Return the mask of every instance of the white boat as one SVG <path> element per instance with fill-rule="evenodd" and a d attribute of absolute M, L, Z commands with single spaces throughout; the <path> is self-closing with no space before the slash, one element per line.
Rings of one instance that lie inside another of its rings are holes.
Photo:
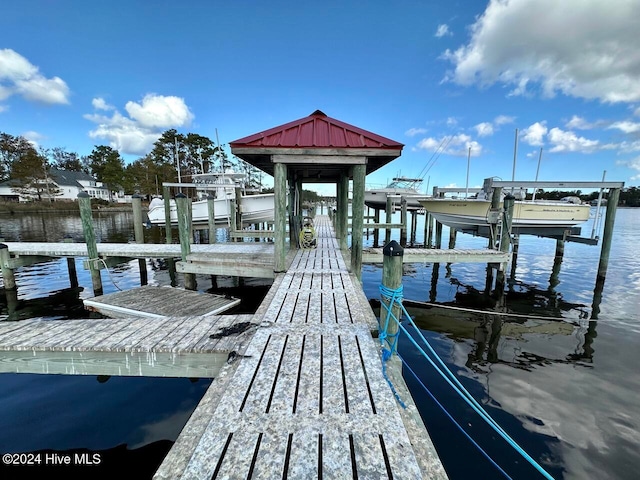
<path fill-rule="evenodd" d="M 417 188 L 423 180 L 418 178 L 396 177 L 386 187 L 375 189 L 369 189 L 365 191 L 364 197 L 365 205 L 372 208 L 384 210 L 386 207 L 387 196 L 391 196 L 398 197 L 394 203 L 400 205 L 400 196 L 404 196 L 407 200 L 407 210 L 418 210 L 423 208 L 420 203 L 415 197 L 425 197 L 425 193 L 420 193 Z"/>
<path fill-rule="evenodd" d="M 515 232 L 524 233 L 542 233 L 546 231 L 568 229 L 589 220 L 590 206 L 569 198 L 558 201 L 545 200 L 537 201 L 516 200 L 514 204 L 512 228 Z M 459 199 L 443 198 L 424 198 L 420 200 L 421 205 L 438 221 L 443 224 L 461 231 L 483 234 L 491 225 L 495 224 L 504 205 L 501 201 L 498 210 L 491 210 L 490 194 L 480 198 Z"/>
<path fill-rule="evenodd" d="M 193 183 L 163 183 L 164 186 L 189 188 L 196 189 L 198 199 L 192 202 L 192 224 L 203 224 L 208 223 L 208 201 L 206 197 L 211 194 L 215 196 L 214 201 L 215 224 L 222 226 L 229 225 L 231 200 L 235 198 L 237 186 L 244 190 L 242 183 L 245 177 L 243 173 L 224 172 L 193 175 Z M 243 225 L 274 221 L 274 193 L 267 194 L 241 194 L 240 199 Z M 163 198 L 154 198 L 150 203 L 147 215 L 150 223 L 159 226 L 164 226 L 166 222 L 165 217 L 165 207 Z M 175 200 L 170 199 L 170 213 L 172 225 L 177 225 L 177 209 Z"/>

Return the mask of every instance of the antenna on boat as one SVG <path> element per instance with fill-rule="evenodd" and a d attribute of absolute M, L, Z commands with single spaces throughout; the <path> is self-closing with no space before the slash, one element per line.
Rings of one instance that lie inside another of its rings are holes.
<path fill-rule="evenodd" d="M 179 156 L 177 140 L 177 136 L 174 136 L 175 155 L 178 178 L 178 183 L 181 183 L 181 170 L 179 160 Z M 182 187 L 179 187 L 179 192 L 182 193 Z"/>
<path fill-rule="evenodd" d="M 471 147 L 469 147 L 468 151 L 467 168 L 466 183 L 465 198 L 468 198 L 469 186 L 469 179 L 470 161 L 471 151 Z"/>
<path fill-rule="evenodd" d="M 539 156 L 536 173 L 535 180 L 537 183 L 538 179 L 539 171 L 541 162 L 543 147 L 541 147 L 540 150 Z M 536 196 L 537 190 L 535 187 L 532 196 L 532 201 L 534 201 Z"/>
<path fill-rule="evenodd" d="M 512 178 L 512 182 L 515 181 L 515 174 L 517 157 L 518 137 L 518 130 L 516 127 L 515 134 L 514 155 L 513 163 Z M 513 194 L 515 187 L 512 187 L 512 194 Z"/>

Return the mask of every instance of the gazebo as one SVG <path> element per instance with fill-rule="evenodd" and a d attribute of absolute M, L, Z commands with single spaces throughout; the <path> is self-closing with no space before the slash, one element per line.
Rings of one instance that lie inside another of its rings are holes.
<path fill-rule="evenodd" d="M 335 183 L 337 194 L 336 219 L 336 232 L 341 250 L 347 248 L 349 181 L 352 181 L 352 220 L 351 269 L 360 279 L 361 273 L 364 209 L 365 177 L 400 156 L 404 145 L 395 141 L 327 116 L 319 109 L 309 116 L 230 142 L 231 152 L 248 163 L 274 177 L 275 216 L 274 220 L 275 236 L 275 272 L 283 272 L 286 268 L 286 222 L 288 217 L 292 248 L 296 243 L 295 218 L 301 211 L 302 183 Z M 287 182 L 289 186 L 289 210 L 287 216 Z"/>

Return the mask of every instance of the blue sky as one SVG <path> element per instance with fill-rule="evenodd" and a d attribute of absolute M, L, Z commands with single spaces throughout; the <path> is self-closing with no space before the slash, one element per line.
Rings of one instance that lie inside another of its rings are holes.
<path fill-rule="evenodd" d="M 519 135 L 515 179 L 534 180 L 541 147 L 540 180 L 599 181 L 606 169 L 607 180 L 624 181 L 627 186 L 640 185 L 640 52 L 640 0 L 552 0 L 308 2 L 114 1 L 107 2 L 25 0 L 3 4 L 0 22 L 0 131 L 26 137 L 43 147 L 62 147 L 86 156 L 97 145 L 110 145 L 119 150 L 128 163 L 145 154 L 161 133 L 169 128 L 201 134 L 225 143 L 323 110 L 327 115 L 406 144 L 400 158 L 366 178 L 371 186 L 383 184 L 396 175 L 423 177 L 423 187 L 466 186 L 467 153 L 471 147 L 469 186 L 479 186 L 485 177 L 496 176 L 509 181 L 512 177 L 516 128 Z"/>

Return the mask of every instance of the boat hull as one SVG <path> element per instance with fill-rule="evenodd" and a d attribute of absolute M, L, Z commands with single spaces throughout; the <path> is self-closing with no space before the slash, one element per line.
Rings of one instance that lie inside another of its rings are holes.
<path fill-rule="evenodd" d="M 257 195 L 249 195 L 241 197 L 242 220 L 244 224 L 249 224 L 273 221 L 274 217 L 274 194 L 259 194 Z M 230 201 L 227 199 L 216 199 L 214 202 L 215 224 L 221 226 L 228 226 L 230 221 Z M 192 224 L 207 224 L 209 219 L 208 208 L 208 200 L 196 201 L 192 203 Z M 166 222 L 164 203 L 155 205 L 151 204 L 147 215 L 151 225 L 164 226 Z M 170 204 L 171 225 L 177 225 L 178 216 L 175 201 L 171 199 Z"/>
<path fill-rule="evenodd" d="M 512 224 L 513 228 L 528 229 L 546 229 L 571 228 L 588 220 L 590 209 L 589 205 L 582 205 L 559 202 L 537 202 L 515 201 Z M 425 199 L 420 201 L 421 205 L 439 222 L 450 227 L 465 231 L 476 231 L 480 228 L 489 226 L 491 214 L 491 202 L 487 200 L 465 199 Z M 498 208 L 502 209 L 502 202 Z"/>
<path fill-rule="evenodd" d="M 382 210 L 386 210 L 386 199 L 388 195 L 398 196 L 399 197 L 393 199 L 396 208 L 400 208 L 400 200 L 399 196 L 403 196 L 407 199 L 407 209 L 411 211 L 414 210 L 420 210 L 423 208 L 419 201 L 411 197 L 416 195 L 425 196 L 420 194 L 412 193 L 410 194 L 399 191 L 383 189 L 375 191 L 365 191 L 364 200 L 365 205 L 371 208 Z"/>

